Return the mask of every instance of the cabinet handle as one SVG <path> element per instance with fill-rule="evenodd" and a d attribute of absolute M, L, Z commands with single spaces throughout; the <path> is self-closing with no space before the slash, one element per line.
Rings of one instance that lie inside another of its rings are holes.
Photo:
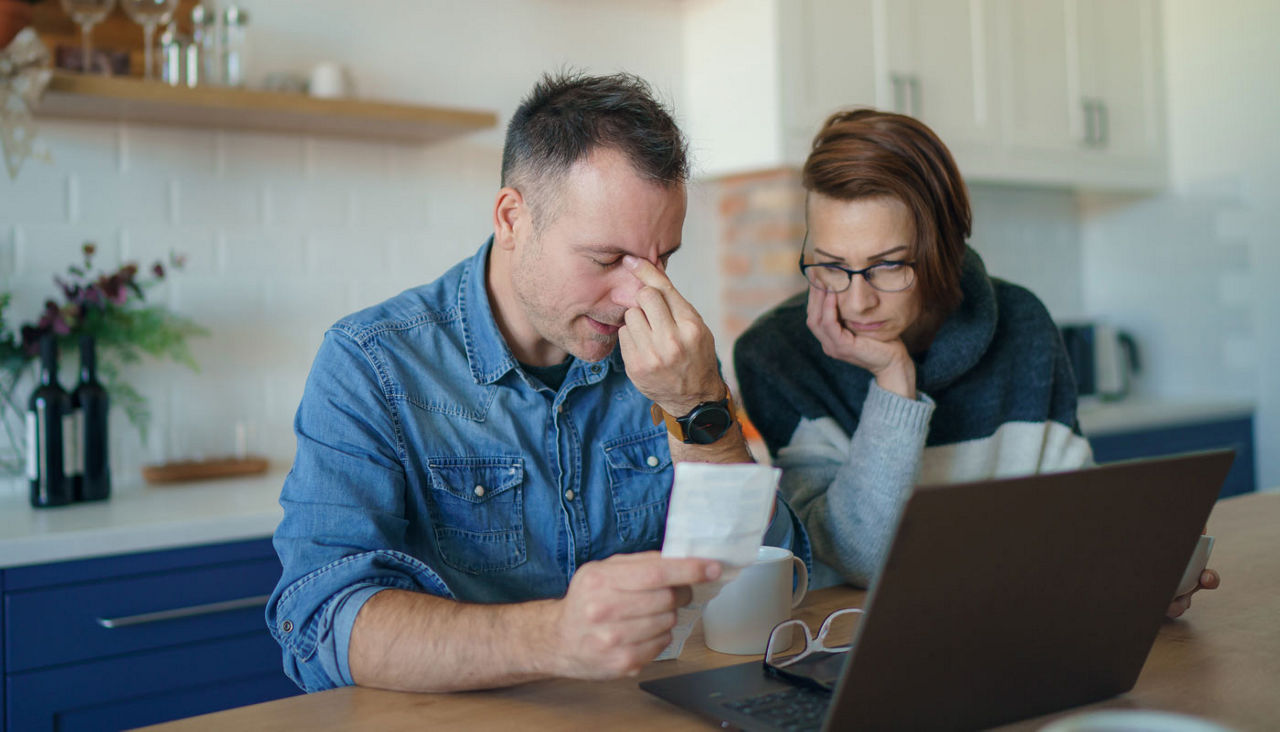
<path fill-rule="evenodd" d="M 1096 130 L 1096 121 L 1094 113 L 1094 109 L 1095 105 L 1094 101 L 1088 98 L 1083 98 L 1082 101 L 1083 114 L 1085 126 L 1085 133 L 1083 142 L 1086 147 L 1092 147 L 1097 143 Z"/>
<path fill-rule="evenodd" d="M 1096 143 L 1098 147 L 1106 147 L 1109 143 L 1109 117 L 1107 107 L 1105 102 L 1100 100 L 1096 100 L 1094 105 L 1097 118 L 1097 136 Z"/>
<path fill-rule="evenodd" d="M 903 92 L 903 87 L 906 80 L 904 76 L 900 74 L 895 73 L 891 75 L 891 82 L 893 86 L 893 111 L 899 113 L 904 113 L 906 102 Z"/>
<path fill-rule="evenodd" d="M 254 607 L 264 607 L 271 595 L 260 595 L 218 602 L 115 618 L 96 618 L 97 623 L 101 626 L 109 629 L 212 614 Z"/>
<path fill-rule="evenodd" d="M 918 77 L 914 75 L 908 76 L 908 87 L 910 94 L 910 113 L 912 117 L 920 118 L 922 113 L 921 90 L 921 85 Z"/>

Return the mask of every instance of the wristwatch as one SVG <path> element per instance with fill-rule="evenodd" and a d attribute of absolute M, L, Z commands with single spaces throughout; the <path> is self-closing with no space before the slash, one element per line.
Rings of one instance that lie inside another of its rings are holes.
<path fill-rule="evenodd" d="M 727 433 L 736 420 L 732 395 L 728 394 L 724 399 L 699 403 L 686 416 L 676 417 L 668 413 L 655 402 L 651 407 L 651 416 L 655 425 L 665 422 L 669 432 L 683 443 L 703 445 L 715 443 Z"/>

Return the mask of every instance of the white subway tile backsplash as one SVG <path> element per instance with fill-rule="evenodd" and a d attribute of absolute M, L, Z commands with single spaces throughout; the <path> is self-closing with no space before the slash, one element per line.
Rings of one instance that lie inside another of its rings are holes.
<path fill-rule="evenodd" d="M 133 175 L 125 176 L 92 172 L 76 173 L 77 209 L 77 221 L 87 226 L 116 228 L 136 224 L 151 224 L 168 221 L 170 217 L 170 182 L 168 177 L 155 175 Z"/>
<path fill-rule="evenodd" d="M 50 123 L 40 128 L 55 156 L 54 164 L 28 163 L 17 182 L 0 180 L 0 289 L 14 292 L 15 304 L 7 314 L 12 324 L 35 319 L 44 300 L 55 294 L 52 276 L 77 259 L 85 239 L 99 244 L 98 266 L 108 270 L 130 260 L 145 268 L 177 251 L 188 264 L 147 293 L 148 301 L 165 304 L 211 332 L 188 343 L 201 370 L 195 373 L 174 362 L 149 360 L 129 368 L 126 379 L 147 397 L 154 418 L 145 442 L 118 410 L 112 416 L 112 461 L 121 474 L 135 480 L 141 465 L 231 451 L 237 422 L 251 434 L 248 448 L 287 468 L 296 447 L 291 425 L 312 361 L 326 331 L 339 318 L 432 279 L 472 253 L 490 233 L 491 204 L 499 181 L 500 149 L 465 143 L 419 146 L 89 123 Z"/>
<path fill-rule="evenodd" d="M 32 167 L 24 167 L 18 181 L 25 185 L 28 173 L 33 169 L 48 167 L 63 173 L 74 171 L 79 173 L 118 174 L 122 172 L 121 142 L 122 126 L 111 124 L 38 119 L 38 136 L 50 151 L 51 166 L 37 161 Z"/>
<path fill-rule="evenodd" d="M 207 130 L 194 130 L 144 126 L 130 126 L 125 128 L 125 167 L 129 176 L 167 177 L 176 171 L 212 175 L 215 170 L 215 133 Z"/>
<path fill-rule="evenodd" d="M 426 185 L 419 185 L 365 187 L 355 192 L 354 203 L 354 224 L 364 226 L 384 226 L 393 222 L 400 226 L 411 226 L 426 227 L 430 225 L 429 205 L 429 195 Z"/>
<path fill-rule="evenodd" d="M 219 251 L 220 245 L 219 236 L 211 230 L 193 227 L 176 227 L 160 225 L 133 225 L 121 232 L 120 257 L 122 261 L 133 261 L 144 267 L 149 267 L 156 261 L 162 262 L 170 275 L 179 277 L 191 275 L 211 275 L 221 271 L 222 267 Z M 171 255 L 181 255 L 185 261 L 181 268 L 175 270 L 171 265 Z"/>
<path fill-rule="evenodd" d="M 66 173 L 42 162 L 29 160 L 23 167 L 18 179 L 12 181 L 6 174 L 0 177 L 0 224 L 53 223 L 66 223 L 70 217 L 69 191 Z"/>
<path fill-rule="evenodd" d="M 307 237 L 307 272 L 323 277 L 345 276 L 349 278 L 382 277 L 390 268 L 390 243 L 385 233 L 365 228 L 351 229 L 335 229 L 311 232 Z"/>
<path fill-rule="evenodd" d="M 281 275 L 287 276 L 302 274 L 306 265 L 306 256 L 303 235 L 292 229 L 235 229 L 224 232 L 225 261 L 222 270 L 225 274 L 237 277 L 243 276 L 274 279 Z"/>
<path fill-rule="evenodd" d="M 310 177 L 317 180 L 333 180 L 346 181 L 355 186 L 384 183 L 392 170 L 390 162 L 401 146 L 397 145 L 324 138 L 312 138 L 305 147 L 305 169 Z"/>
<path fill-rule="evenodd" d="M 275 227 L 294 227 L 309 230 L 349 227 L 353 221 L 353 199 L 355 194 L 346 183 L 338 181 L 310 181 L 299 183 L 275 182 L 264 186 L 263 204 L 264 224 Z"/>
<path fill-rule="evenodd" d="M 178 181 L 175 211 L 173 221 L 181 225 L 222 229 L 260 226 L 263 222 L 262 203 L 258 184 L 249 180 L 232 180 L 209 174 L 184 177 Z"/>
<path fill-rule="evenodd" d="M 276 182 L 286 185 L 298 185 L 306 175 L 305 156 L 305 138 L 299 136 L 259 133 L 218 132 L 216 139 L 216 150 L 220 162 L 219 171 L 229 180 L 265 182 Z"/>
<path fill-rule="evenodd" d="M 36 284 L 41 288 L 51 290 L 53 276 L 65 273 L 69 265 L 82 263 L 82 247 L 87 242 L 95 243 L 96 251 L 93 261 L 95 269 L 110 270 L 120 265 L 119 232 L 114 227 L 103 229 L 85 223 L 48 225 L 36 224 L 14 226 L 14 287 L 21 289 L 30 284 Z"/>

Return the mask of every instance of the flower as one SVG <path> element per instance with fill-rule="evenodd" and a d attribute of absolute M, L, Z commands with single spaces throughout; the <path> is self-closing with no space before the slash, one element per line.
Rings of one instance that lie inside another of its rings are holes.
<path fill-rule="evenodd" d="M 53 300 L 46 301 L 44 309 L 36 323 L 21 326 L 21 341 L 23 350 L 30 358 L 39 354 L 39 343 L 44 334 L 51 332 L 59 336 L 66 336 L 77 330 L 94 313 L 105 312 L 113 306 L 127 306 L 134 295 L 140 301 L 145 299 L 144 289 L 164 279 L 166 271 L 162 262 L 157 261 L 149 268 L 154 279 L 142 282 L 138 278 L 139 266 L 135 263 L 127 263 L 115 272 L 99 274 L 96 278 L 91 276 L 93 258 L 97 251 L 97 246 L 89 241 L 82 246 L 83 266 L 70 265 L 65 276 L 54 276 L 54 283 L 62 293 L 65 304 L 60 306 Z M 175 262 L 186 259 L 175 255 L 170 259 Z"/>
<path fill-rule="evenodd" d="M 208 334 L 202 327 L 160 305 L 145 303 L 146 291 L 183 266 L 185 257 L 170 254 L 168 266 L 158 260 L 144 271 L 135 263 L 126 263 L 114 272 L 95 272 L 92 264 L 98 248 L 91 242 L 81 248 L 82 262 L 70 265 L 64 274 L 53 277 L 59 299 L 47 299 L 33 322 L 21 323 L 13 334 L 7 330 L 4 315 L 12 297 L 7 293 L 0 293 L 0 439 L 6 436 L 15 447 L 22 444 L 21 424 L 10 424 L 22 411 L 14 395 L 17 387 L 39 354 L 39 344 L 46 333 L 55 335 L 62 350 L 74 351 L 80 335 L 91 335 L 97 342 L 100 374 L 115 406 L 119 405 L 145 439 L 150 415 L 145 398 L 122 379 L 123 366 L 139 361 L 144 355 L 179 362 L 195 370 L 197 366 L 187 346 L 186 337 Z M 0 469 L 15 467 L 0 460 Z"/>

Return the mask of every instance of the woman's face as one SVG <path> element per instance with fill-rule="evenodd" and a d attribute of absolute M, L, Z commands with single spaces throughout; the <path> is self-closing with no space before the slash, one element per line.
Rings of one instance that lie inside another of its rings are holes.
<path fill-rule="evenodd" d="M 898 199 L 885 196 L 843 201 L 812 192 L 808 200 L 808 247 L 806 251 L 806 263 L 834 263 L 853 269 L 862 269 L 883 261 L 912 261 L 915 230 L 909 209 Z M 917 278 L 905 291 L 883 292 L 871 287 L 864 277 L 855 274 L 848 289 L 836 295 L 838 316 L 843 327 L 857 336 L 885 342 L 901 339 L 910 345 L 917 328 L 922 327 L 923 303 Z M 822 296 L 820 292 L 811 287 L 809 297 Z"/>

